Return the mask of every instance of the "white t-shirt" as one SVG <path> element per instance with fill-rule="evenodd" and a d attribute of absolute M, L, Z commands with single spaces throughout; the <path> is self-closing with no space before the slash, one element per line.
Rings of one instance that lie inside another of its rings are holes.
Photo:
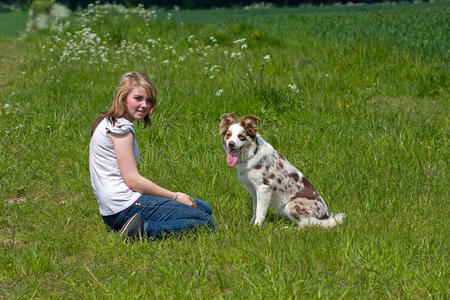
<path fill-rule="evenodd" d="M 108 133 L 125 134 L 131 130 L 133 134 L 133 148 L 136 164 L 138 163 L 139 153 L 135 137 L 135 132 L 133 123 L 124 118 L 117 119 L 114 125 L 105 117 L 99 124 L 91 137 L 89 151 L 89 163 L 91 182 L 99 207 L 100 213 L 103 217 L 115 214 L 127 208 L 139 198 L 141 194 L 130 189 L 125 183 L 120 171 L 114 151 L 113 144 Z"/>

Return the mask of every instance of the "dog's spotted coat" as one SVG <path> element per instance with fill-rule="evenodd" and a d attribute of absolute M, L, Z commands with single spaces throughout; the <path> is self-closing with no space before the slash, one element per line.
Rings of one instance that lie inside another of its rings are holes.
<path fill-rule="evenodd" d="M 341 222 L 344 215 L 331 216 L 325 203 L 317 191 L 304 175 L 291 164 L 257 133 L 257 116 L 247 116 L 239 120 L 232 114 L 224 114 L 221 119 L 220 130 L 224 149 L 227 153 L 227 161 L 230 166 L 236 166 L 239 179 L 253 198 L 253 216 L 251 222 L 257 225 L 262 225 L 269 206 L 281 214 L 285 215 L 300 226 L 317 225 L 324 227 L 332 227 Z"/>

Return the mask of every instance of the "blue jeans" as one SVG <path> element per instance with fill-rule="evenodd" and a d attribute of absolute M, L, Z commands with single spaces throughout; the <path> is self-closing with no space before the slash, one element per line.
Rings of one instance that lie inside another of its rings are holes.
<path fill-rule="evenodd" d="M 139 213 L 144 221 L 144 231 L 147 236 L 155 238 L 159 238 L 165 234 L 174 233 L 180 233 L 190 231 L 198 227 L 205 226 L 214 229 L 216 222 L 212 215 L 212 209 L 209 203 L 195 198 L 197 208 L 192 207 L 170 199 L 147 195 L 141 195 L 131 206 L 115 215 L 102 217 L 105 223 L 115 230 L 119 230 L 127 220 L 137 213 Z"/>

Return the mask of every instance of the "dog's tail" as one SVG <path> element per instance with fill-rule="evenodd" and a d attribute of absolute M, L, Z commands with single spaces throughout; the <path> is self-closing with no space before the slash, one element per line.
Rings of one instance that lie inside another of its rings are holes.
<path fill-rule="evenodd" d="M 300 227 L 311 226 L 318 226 L 324 228 L 330 228 L 334 227 L 342 222 L 345 216 L 345 213 L 340 213 L 336 215 L 331 215 L 327 218 L 322 219 L 314 218 L 316 217 L 303 218 L 298 222 L 298 226 Z"/>

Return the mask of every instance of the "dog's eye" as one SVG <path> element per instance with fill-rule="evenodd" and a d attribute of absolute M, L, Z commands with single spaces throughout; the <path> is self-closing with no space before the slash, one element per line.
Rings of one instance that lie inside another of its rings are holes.
<path fill-rule="evenodd" d="M 237 137 L 242 141 L 244 141 L 246 138 L 247 137 L 243 134 L 241 134 Z"/>
<path fill-rule="evenodd" d="M 231 132 L 227 131 L 225 135 L 225 138 L 228 139 L 231 137 Z"/>

